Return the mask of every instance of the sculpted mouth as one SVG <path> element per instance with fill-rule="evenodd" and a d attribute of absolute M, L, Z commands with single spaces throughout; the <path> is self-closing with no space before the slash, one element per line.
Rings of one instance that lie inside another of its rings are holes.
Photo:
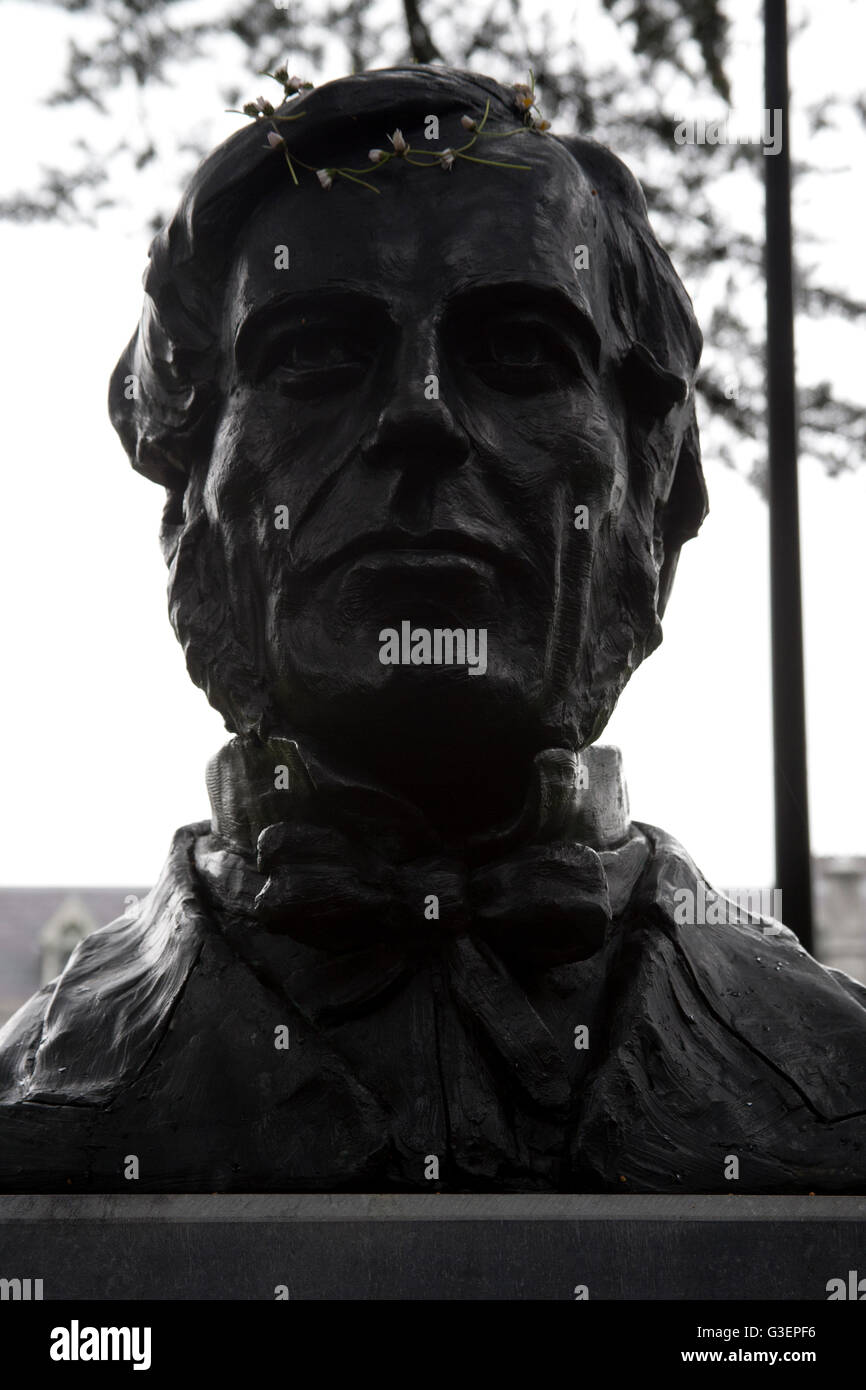
<path fill-rule="evenodd" d="M 347 544 L 325 563 L 328 569 L 363 559 L 377 565 L 389 565 L 430 566 L 472 562 L 490 567 L 502 564 L 505 558 L 501 550 L 491 542 L 461 531 L 450 531 L 438 529 L 421 535 L 400 531 L 379 532 L 359 537 Z"/>

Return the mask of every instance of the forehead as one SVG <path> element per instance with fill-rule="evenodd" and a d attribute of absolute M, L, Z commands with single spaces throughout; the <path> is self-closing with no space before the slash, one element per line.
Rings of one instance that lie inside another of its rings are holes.
<path fill-rule="evenodd" d="M 449 301 L 486 285 L 517 284 L 560 292 L 592 320 L 603 338 L 604 258 L 599 235 L 599 200 L 588 179 L 564 147 L 540 136 L 479 143 L 473 149 L 485 158 L 532 165 L 529 169 L 496 168 L 459 159 L 449 173 L 437 167 L 417 168 L 396 160 L 373 178 L 381 194 L 336 177 L 331 190 L 321 190 L 313 175 L 303 171 L 301 188 L 294 187 L 284 167 L 285 182 L 254 210 L 238 237 L 229 276 L 229 318 L 235 330 L 253 309 L 282 295 L 314 295 L 317 290 L 374 296 L 384 301 L 395 319 L 440 312 Z M 350 162 L 356 168 L 366 163 L 364 153 Z"/>

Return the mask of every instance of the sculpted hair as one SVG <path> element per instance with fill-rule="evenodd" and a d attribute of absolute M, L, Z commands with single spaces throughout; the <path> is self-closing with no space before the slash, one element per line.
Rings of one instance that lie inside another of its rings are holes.
<path fill-rule="evenodd" d="M 186 654 L 189 671 L 234 732 L 262 731 L 269 722 L 268 695 L 244 637 L 246 621 L 232 614 L 220 587 L 218 541 L 203 512 L 202 493 L 222 398 L 221 335 L 225 284 L 238 234 L 266 196 L 290 179 L 283 156 L 266 145 L 263 120 L 236 132 L 205 159 L 192 178 L 173 217 L 152 242 L 144 278 L 145 301 L 139 325 L 111 375 L 109 414 L 135 470 L 168 489 L 160 542 L 170 571 L 170 617 Z M 524 154 L 531 163 L 531 142 L 554 142 L 566 150 L 592 187 L 597 240 L 607 265 L 609 349 L 628 405 L 631 505 L 652 542 L 652 576 L 644 564 L 636 587 L 647 594 L 633 618 L 637 661 L 660 641 L 660 626 L 681 544 L 696 534 L 707 509 L 694 404 L 694 382 L 703 342 L 691 303 L 669 259 L 652 232 L 642 189 L 625 165 L 605 147 L 582 137 L 526 134 Z M 381 146 L 395 125 L 410 129 L 432 110 L 442 119 L 467 113 L 479 118 L 490 100 L 487 130 L 512 129 L 521 119 L 511 90 L 482 75 L 435 66 L 415 66 L 361 73 L 325 84 L 279 108 L 278 115 L 305 113 L 302 119 L 280 125 L 289 151 L 315 167 L 332 166 L 347 147 Z M 310 173 L 302 171 L 298 198 L 328 197 Z"/>

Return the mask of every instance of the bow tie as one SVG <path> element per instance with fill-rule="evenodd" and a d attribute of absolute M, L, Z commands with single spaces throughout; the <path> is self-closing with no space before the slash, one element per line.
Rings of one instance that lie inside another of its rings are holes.
<path fill-rule="evenodd" d="M 275 738 L 265 743 L 249 738 L 233 740 L 212 762 L 207 770 L 215 833 L 254 858 L 263 882 L 250 906 L 259 925 L 330 954 L 348 954 L 376 943 L 411 957 L 447 947 L 448 942 L 467 935 L 481 939 L 510 962 L 544 966 L 584 959 L 598 951 L 619 901 L 612 904 L 608 875 L 614 870 L 615 900 L 633 885 L 646 850 L 642 835 L 631 834 L 616 749 L 592 749 L 589 765 L 567 749 L 550 749 L 536 756 L 523 813 L 500 833 L 470 841 L 468 860 L 446 850 L 416 809 L 376 788 L 346 781 L 315 764 L 312 771 L 293 741 Z M 618 850 L 604 849 L 611 842 L 627 842 Z M 591 834 L 599 844 L 598 850 L 584 841 Z"/>
<path fill-rule="evenodd" d="M 611 914 L 607 881 L 598 853 L 584 845 L 533 845 L 508 858 L 472 870 L 456 859 L 430 854 L 399 864 L 391 864 L 368 845 L 361 845 L 335 829 L 302 822 L 269 826 L 258 839 L 258 868 L 268 879 L 254 901 L 257 919 L 267 928 L 328 952 L 347 953 L 375 941 L 413 955 L 430 952 L 456 936 L 479 935 L 505 959 L 539 965 L 562 963 L 591 956 L 601 945 Z"/>

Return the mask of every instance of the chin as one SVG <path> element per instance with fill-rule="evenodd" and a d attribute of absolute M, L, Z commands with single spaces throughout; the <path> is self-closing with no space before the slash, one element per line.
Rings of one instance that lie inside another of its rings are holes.
<path fill-rule="evenodd" d="M 405 752 L 422 745 L 450 758 L 463 755 L 470 744 L 497 742 L 507 757 L 509 740 L 519 747 L 527 741 L 529 730 L 539 725 L 540 682 L 528 679 L 524 670 L 490 661 L 484 674 L 470 675 L 465 667 L 382 665 L 377 661 L 354 665 L 348 655 L 331 663 L 301 666 L 295 652 L 292 671 L 285 671 L 276 684 L 276 702 L 284 728 L 292 733 L 307 731 L 322 741 L 384 742 Z"/>

